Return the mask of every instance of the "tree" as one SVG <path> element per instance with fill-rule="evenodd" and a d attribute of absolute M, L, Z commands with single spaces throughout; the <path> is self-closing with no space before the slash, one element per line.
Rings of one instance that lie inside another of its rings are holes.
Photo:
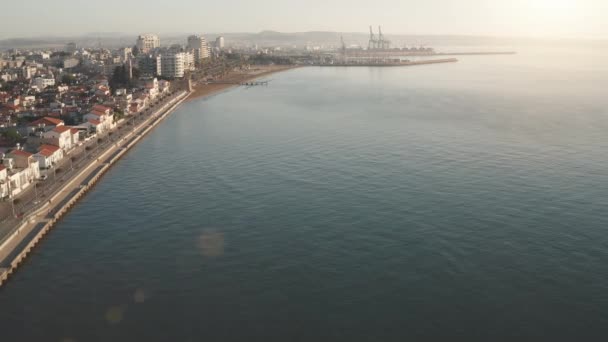
<path fill-rule="evenodd" d="M 140 53 L 141 52 L 139 48 L 136 46 L 135 45 L 132 49 L 132 55 L 135 57 L 137 57 Z"/>
<path fill-rule="evenodd" d="M 67 74 L 62 77 L 61 82 L 62 83 L 70 86 L 75 84 L 76 82 L 76 77 L 72 76 L 74 75 Z"/>
<path fill-rule="evenodd" d="M 122 110 L 118 109 L 115 109 L 114 112 L 113 118 L 113 122 L 116 122 L 124 118 L 125 114 Z"/>
<path fill-rule="evenodd" d="M 113 74 L 109 82 L 110 88 L 111 86 L 112 91 L 116 91 L 116 89 L 124 87 L 126 87 L 129 81 L 128 79 L 128 75 L 126 73 L 126 69 L 124 65 L 120 66 L 117 66 L 114 70 Z"/>
<path fill-rule="evenodd" d="M 124 64 L 115 68 L 112 76 L 109 82 L 110 88 L 114 91 L 120 88 L 133 88 L 136 84 L 136 80 L 139 79 L 140 73 L 137 68 L 133 68 L 132 71 L 133 76 L 131 79 L 129 74 L 129 70 Z"/>
<path fill-rule="evenodd" d="M 17 130 L 16 128 L 9 128 L 1 133 L 2 137 L 7 140 L 13 143 L 15 143 L 21 140 L 21 136 Z"/>

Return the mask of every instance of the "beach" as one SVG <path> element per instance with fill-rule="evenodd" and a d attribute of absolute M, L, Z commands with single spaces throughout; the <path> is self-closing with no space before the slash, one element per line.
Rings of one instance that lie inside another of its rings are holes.
<path fill-rule="evenodd" d="M 276 73 L 297 68 L 297 66 L 273 65 L 267 66 L 252 66 L 250 70 L 236 71 L 232 72 L 220 80 L 222 82 L 232 82 L 236 84 L 227 83 L 215 84 L 200 83 L 194 86 L 194 88 L 186 101 L 189 101 L 208 96 L 215 93 L 219 92 L 234 86 L 238 83 L 242 83 L 270 75 Z"/>

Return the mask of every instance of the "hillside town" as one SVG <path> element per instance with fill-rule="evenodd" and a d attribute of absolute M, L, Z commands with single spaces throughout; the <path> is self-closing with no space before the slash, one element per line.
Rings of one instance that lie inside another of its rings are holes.
<path fill-rule="evenodd" d="M 202 35 L 188 36 L 184 45 L 174 45 L 163 47 L 158 36 L 153 34 L 144 34 L 139 36 L 133 46 L 113 50 L 82 48 L 71 42 L 60 50 L 11 50 L 0 54 L 0 151 L 1 155 L 0 176 L 0 198 L 13 200 L 36 183 L 46 180 L 47 175 L 79 146 L 110 132 L 121 122 L 138 113 L 142 113 L 154 102 L 177 89 L 185 89 L 190 79 L 212 78 L 226 71 L 226 65 L 233 67 L 239 63 L 226 63 L 224 37 L 219 37 L 210 45 Z"/>

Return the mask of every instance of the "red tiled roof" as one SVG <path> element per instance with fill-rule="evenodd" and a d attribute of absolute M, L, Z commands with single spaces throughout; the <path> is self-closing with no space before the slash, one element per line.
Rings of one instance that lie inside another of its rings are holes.
<path fill-rule="evenodd" d="M 11 154 L 19 156 L 23 156 L 28 157 L 32 156 L 33 154 L 30 153 L 22 150 L 14 150 L 9 153 Z"/>
<path fill-rule="evenodd" d="M 51 126 L 55 126 L 60 125 L 64 123 L 62 120 L 50 117 L 45 117 L 38 120 L 32 122 L 27 126 L 38 126 L 39 124 L 43 124 Z"/>
<path fill-rule="evenodd" d="M 59 133 L 63 133 L 67 131 L 70 131 L 70 128 L 65 126 L 58 126 L 54 128 L 53 131 Z"/>
<path fill-rule="evenodd" d="M 70 126 L 70 130 L 72 134 L 78 134 L 79 132 L 80 131 L 76 128 L 71 128 Z"/>
<path fill-rule="evenodd" d="M 54 151 L 56 151 L 60 149 L 58 146 L 47 144 L 43 144 L 41 145 L 40 145 L 39 149 L 48 149 Z"/>
<path fill-rule="evenodd" d="M 38 154 L 43 156 L 48 157 L 52 156 L 54 153 L 55 152 L 48 149 L 41 149 L 38 153 Z"/>
<path fill-rule="evenodd" d="M 109 111 L 112 109 L 102 105 L 95 105 L 94 107 L 93 105 L 92 111 L 97 111 L 104 112 Z"/>
<path fill-rule="evenodd" d="M 0 171 L 4 170 L 7 168 L 5 166 L 0 164 Z"/>
<path fill-rule="evenodd" d="M 93 114 L 97 116 L 103 116 L 108 115 L 104 112 L 98 111 L 96 110 L 92 110 L 90 114 Z"/>
<path fill-rule="evenodd" d="M 39 154 L 46 155 L 44 156 L 49 156 L 60 150 L 60 148 L 56 146 L 47 144 L 44 144 L 39 147 Z"/>

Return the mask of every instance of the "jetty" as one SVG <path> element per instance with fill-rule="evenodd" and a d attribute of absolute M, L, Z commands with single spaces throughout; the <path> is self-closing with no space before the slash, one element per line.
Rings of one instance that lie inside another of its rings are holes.
<path fill-rule="evenodd" d="M 363 59 L 344 61 L 338 61 L 331 63 L 323 63 L 315 64 L 316 66 L 331 67 L 397 67 L 414 66 L 436 64 L 451 63 L 455 63 L 459 60 L 455 58 L 450 58 L 448 59 L 433 59 L 429 60 L 409 61 L 401 61 L 379 60 L 367 60 Z"/>
<path fill-rule="evenodd" d="M 212 81 L 205 83 L 210 85 L 215 84 L 231 85 L 248 86 L 266 86 L 268 85 L 270 81 L 266 80 L 267 81 L 249 81 L 241 82 L 221 81 Z"/>

